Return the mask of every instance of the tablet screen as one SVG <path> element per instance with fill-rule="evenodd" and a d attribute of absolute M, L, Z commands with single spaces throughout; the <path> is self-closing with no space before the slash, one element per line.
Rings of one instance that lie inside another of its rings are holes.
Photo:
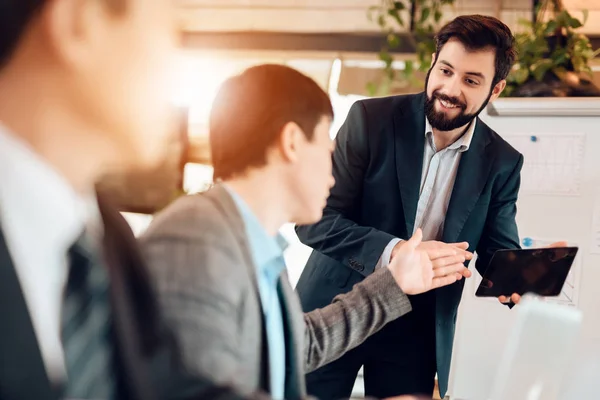
<path fill-rule="evenodd" d="M 504 250 L 498 250 L 493 257 L 476 292 L 476 296 L 491 296 L 496 297 L 504 295 L 532 293 L 542 296 L 559 296 L 578 250 L 576 247 L 553 248 Z"/>

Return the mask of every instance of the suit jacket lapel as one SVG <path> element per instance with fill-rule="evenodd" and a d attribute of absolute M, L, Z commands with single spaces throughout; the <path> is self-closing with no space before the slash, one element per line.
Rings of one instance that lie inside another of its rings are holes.
<path fill-rule="evenodd" d="M 2 315 L 3 327 L 0 342 L 0 352 L 3 366 L 0 370 L 0 397 L 5 400 L 18 399 L 59 399 L 59 389 L 52 386 L 48 378 L 28 309 L 17 275 L 1 230 L 0 231 L 0 315 Z"/>
<path fill-rule="evenodd" d="M 422 93 L 413 97 L 409 109 L 403 113 L 400 109 L 394 116 L 395 159 L 406 226 L 406 239 L 412 235 L 414 227 L 420 190 L 425 140 L 425 125 L 424 104 L 425 94 Z"/>
<path fill-rule="evenodd" d="M 208 191 L 206 194 L 223 214 L 232 228 L 232 230 L 243 253 L 248 273 L 251 278 L 257 296 L 260 296 L 255 267 L 245 229 L 244 223 L 241 215 L 232 197 L 222 185 L 218 184 Z M 261 360 L 260 385 L 263 390 L 270 392 L 270 370 L 268 350 L 268 343 L 266 335 L 266 323 L 263 312 L 262 305 L 259 300 L 259 306 L 261 310 L 261 335 L 262 345 Z"/>
<path fill-rule="evenodd" d="M 156 398 L 147 369 L 148 360 L 159 347 L 160 339 L 158 316 L 158 306 L 149 285 L 142 259 L 138 252 L 137 244 L 129 228 L 118 212 L 101 197 L 98 197 L 99 204 L 104 224 L 103 253 L 106 266 L 109 272 L 111 285 L 110 289 L 115 346 L 116 371 L 119 378 L 119 389 L 118 398 L 139 399 L 152 399 Z"/>
<path fill-rule="evenodd" d="M 224 187 L 221 185 L 216 185 L 205 194 L 213 201 L 213 203 L 222 213 L 230 225 L 238 243 L 242 249 L 248 270 L 249 274 L 253 277 L 253 281 L 257 294 L 259 289 L 256 277 L 256 270 L 250 249 L 250 245 L 246 236 L 246 232 L 244 222 L 234 200 Z"/>
<path fill-rule="evenodd" d="M 463 227 L 481 194 L 482 191 L 486 184 L 491 168 L 493 162 L 492 155 L 488 148 L 489 140 L 488 128 L 478 119 L 470 149 L 462 154 L 453 190 L 446 215 L 442 240 L 445 242 L 456 242 L 458 239 Z"/>
<path fill-rule="evenodd" d="M 303 398 L 305 394 L 304 362 L 305 358 L 304 352 L 305 340 L 304 334 L 305 328 L 303 313 L 296 294 L 293 290 L 289 282 L 288 274 L 285 270 L 280 277 L 279 286 L 286 341 L 286 382 L 285 395 L 286 399 L 296 399 Z"/>

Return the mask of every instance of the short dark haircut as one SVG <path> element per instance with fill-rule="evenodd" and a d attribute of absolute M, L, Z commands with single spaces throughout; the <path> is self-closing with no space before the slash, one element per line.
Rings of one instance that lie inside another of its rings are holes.
<path fill-rule="evenodd" d="M 4 67 L 8 62 L 12 56 L 30 23 L 48 2 L 47 0 L 0 0 L 0 68 Z M 112 9 L 121 10 L 126 2 L 125 0 L 104 0 Z"/>
<path fill-rule="evenodd" d="M 283 65 L 265 64 L 247 69 L 241 74 L 227 80 L 221 87 L 214 101 L 210 116 L 209 128 L 211 155 L 214 171 L 214 180 L 225 180 L 244 172 L 251 167 L 260 167 L 266 164 L 267 150 L 277 142 L 286 123 L 294 122 L 301 128 L 308 140 L 313 140 L 315 128 L 324 116 L 333 118 L 333 109 L 328 95 L 314 80 L 294 69 Z"/>
<path fill-rule="evenodd" d="M 495 49 L 495 75 L 492 83 L 492 87 L 507 77 L 516 59 L 515 39 L 509 27 L 499 20 L 491 16 L 475 15 L 464 15 L 456 18 L 444 26 L 437 34 L 435 38 L 436 44 L 436 61 L 440 52 L 444 45 L 451 39 L 455 39 L 461 42 L 468 50 L 473 51 L 485 50 L 487 48 L 491 48 Z"/>
<path fill-rule="evenodd" d="M 12 55 L 25 31 L 30 22 L 41 9 L 46 0 L 0 0 L 0 68 L 6 64 Z"/>

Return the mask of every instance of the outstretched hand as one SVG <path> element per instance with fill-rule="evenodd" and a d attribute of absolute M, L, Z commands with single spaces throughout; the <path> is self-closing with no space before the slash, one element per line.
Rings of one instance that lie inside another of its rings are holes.
<path fill-rule="evenodd" d="M 412 295 L 426 292 L 430 290 L 451 284 L 465 276 L 471 276 L 464 265 L 465 259 L 465 253 L 451 246 L 440 246 L 428 251 L 419 248 L 422 242 L 422 230 L 418 228 L 414 235 L 407 241 L 401 242 L 388 266 L 397 283 L 404 293 Z M 439 262 L 434 266 L 435 260 L 444 259 L 444 262 Z"/>

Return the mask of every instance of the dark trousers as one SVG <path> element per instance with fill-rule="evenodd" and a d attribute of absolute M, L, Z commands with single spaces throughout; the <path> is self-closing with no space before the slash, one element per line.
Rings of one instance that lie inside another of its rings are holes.
<path fill-rule="evenodd" d="M 352 350 L 339 359 L 307 374 L 307 392 L 321 400 L 336 400 L 350 397 L 360 367 L 364 366 L 365 395 L 377 398 L 383 398 L 402 395 L 425 395 L 431 397 L 433 392 L 436 369 L 435 340 L 435 297 L 433 293 L 410 297 L 413 311 L 389 324 L 358 347 Z"/>

